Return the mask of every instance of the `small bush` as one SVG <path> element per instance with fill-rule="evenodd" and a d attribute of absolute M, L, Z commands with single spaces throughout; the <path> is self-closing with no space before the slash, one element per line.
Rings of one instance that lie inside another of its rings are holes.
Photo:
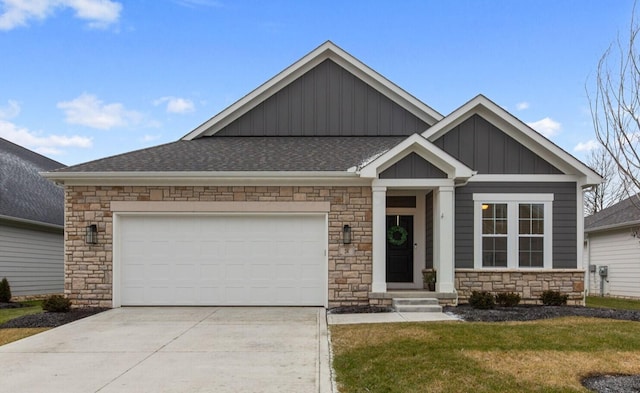
<path fill-rule="evenodd" d="M 473 291 L 469 299 L 469 303 L 471 307 L 478 309 L 491 309 L 495 307 L 495 299 L 494 295 L 486 291 Z"/>
<path fill-rule="evenodd" d="M 71 307 L 71 301 L 68 299 L 60 295 L 51 295 L 44 300 L 42 306 L 43 310 L 51 312 L 68 312 Z"/>
<path fill-rule="evenodd" d="M 540 298 L 543 304 L 547 306 L 558 306 L 567 305 L 568 295 L 555 291 L 548 290 L 543 292 Z"/>
<path fill-rule="evenodd" d="M 0 282 L 0 302 L 5 303 L 9 303 L 11 299 L 12 296 L 10 286 L 8 281 L 5 276 Z"/>
<path fill-rule="evenodd" d="M 514 307 L 518 305 L 521 299 L 520 295 L 516 293 L 508 292 L 510 293 L 498 293 L 495 298 L 496 302 L 499 306 L 506 307 Z"/>

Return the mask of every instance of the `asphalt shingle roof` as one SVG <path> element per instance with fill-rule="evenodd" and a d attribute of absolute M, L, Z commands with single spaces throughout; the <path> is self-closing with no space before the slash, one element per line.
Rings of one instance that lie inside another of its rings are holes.
<path fill-rule="evenodd" d="M 629 224 L 640 221 L 640 194 L 638 194 L 613 205 L 585 218 L 585 231 L 591 231 L 600 228 L 604 228 Z"/>
<path fill-rule="evenodd" d="M 93 161 L 61 169 L 56 172 L 169 172 L 192 171 L 345 171 L 353 166 L 357 166 L 396 145 L 407 138 L 403 136 L 385 137 L 227 137 L 211 136 L 188 141 L 184 140 Z"/>
<path fill-rule="evenodd" d="M 41 176 L 39 172 L 55 170 L 65 165 L 0 138 L 0 215 L 58 225 L 63 225 L 64 219 L 64 192 L 62 188 Z"/>

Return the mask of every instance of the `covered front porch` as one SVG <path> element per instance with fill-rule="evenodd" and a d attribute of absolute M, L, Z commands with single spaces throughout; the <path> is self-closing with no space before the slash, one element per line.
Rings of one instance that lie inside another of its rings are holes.
<path fill-rule="evenodd" d="M 457 297 L 454 282 L 454 222 L 455 218 L 454 209 L 455 202 L 454 181 L 450 179 L 414 179 L 401 181 L 395 180 L 375 180 L 372 190 L 373 206 L 372 292 L 368 295 L 370 299 L 415 298 L 438 298 L 443 303 L 454 303 Z M 434 272 L 436 277 L 435 291 L 426 291 L 423 274 L 424 269 Z"/>
<path fill-rule="evenodd" d="M 456 298 L 455 280 L 455 187 L 464 184 L 475 174 L 473 170 L 429 142 L 422 136 L 415 134 L 360 169 L 360 177 L 371 179 L 372 195 L 372 283 L 369 299 L 388 299 L 390 291 L 424 291 L 422 270 L 426 268 L 435 270 L 436 283 L 434 292 Z"/>

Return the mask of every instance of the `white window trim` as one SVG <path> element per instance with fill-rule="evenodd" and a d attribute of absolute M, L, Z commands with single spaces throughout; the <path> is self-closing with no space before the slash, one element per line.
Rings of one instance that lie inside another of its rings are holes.
<path fill-rule="evenodd" d="M 553 208 L 554 194 L 501 194 L 473 193 L 474 209 L 474 269 L 514 270 L 513 269 L 523 270 L 540 269 L 540 267 L 520 267 L 518 261 L 518 203 L 542 203 L 544 206 L 544 250 L 543 269 L 552 269 L 553 261 L 552 255 L 553 249 Z M 507 224 L 508 239 L 507 254 L 507 267 L 482 267 L 482 203 L 507 203 L 507 215 L 508 219 Z"/>

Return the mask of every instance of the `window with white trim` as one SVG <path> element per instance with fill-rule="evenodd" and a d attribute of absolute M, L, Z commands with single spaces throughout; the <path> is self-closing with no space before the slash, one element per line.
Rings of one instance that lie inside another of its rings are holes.
<path fill-rule="evenodd" d="M 507 268 L 511 269 L 544 268 L 552 268 L 552 216 L 553 194 L 473 194 L 474 206 L 474 268 Z"/>

